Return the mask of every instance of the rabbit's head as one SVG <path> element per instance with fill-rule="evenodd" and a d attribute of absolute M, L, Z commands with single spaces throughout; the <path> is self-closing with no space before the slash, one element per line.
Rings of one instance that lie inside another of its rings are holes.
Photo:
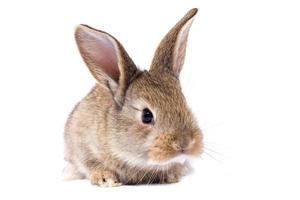
<path fill-rule="evenodd" d="M 132 165 L 138 165 L 143 167 L 156 166 L 162 166 L 184 161 L 187 157 L 199 155 L 202 151 L 202 134 L 191 112 L 188 107 L 180 86 L 179 75 L 183 65 L 185 54 L 188 33 L 197 9 L 192 9 L 173 27 L 160 43 L 156 51 L 149 71 L 142 71 L 138 69 L 118 40 L 109 34 L 105 32 L 97 30 L 85 25 L 79 25 L 75 34 L 77 43 L 82 56 L 93 75 L 101 85 L 110 91 L 113 104 L 107 115 L 108 121 L 107 128 L 109 131 L 107 138 L 108 147 L 114 155 Z"/>

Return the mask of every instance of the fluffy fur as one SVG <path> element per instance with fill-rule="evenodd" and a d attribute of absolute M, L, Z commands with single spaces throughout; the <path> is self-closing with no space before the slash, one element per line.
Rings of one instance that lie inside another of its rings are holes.
<path fill-rule="evenodd" d="M 142 71 L 137 68 L 119 41 L 109 34 L 105 32 L 97 30 L 85 25 L 79 25 L 76 30 L 75 36 L 80 52 L 90 71 L 96 79 L 97 83 L 87 96 L 78 103 L 70 115 L 65 128 L 65 158 L 68 163 L 65 172 L 70 178 L 89 178 L 92 184 L 102 186 L 118 186 L 122 184 L 161 183 L 168 183 L 177 182 L 185 174 L 188 167 L 188 157 L 197 156 L 202 152 L 202 134 L 190 110 L 182 93 L 178 77 L 183 65 L 187 39 L 189 30 L 197 9 L 192 9 L 178 22 L 164 38 L 157 49 L 149 71 Z M 141 120 L 143 108 L 149 108 L 153 114 L 154 122 L 150 124 L 144 124 Z"/>

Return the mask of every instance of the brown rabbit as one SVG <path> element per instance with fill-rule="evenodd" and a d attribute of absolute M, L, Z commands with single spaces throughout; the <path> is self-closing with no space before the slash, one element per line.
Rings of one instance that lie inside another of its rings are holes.
<path fill-rule="evenodd" d="M 202 151 L 202 133 L 188 107 L 180 86 L 179 75 L 183 65 L 185 55 L 188 33 L 197 9 L 192 9 L 174 26 L 164 38 L 157 49 L 149 71 L 142 71 L 138 69 L 118 40 L 109 34 L 85 25 L 79 25 L 76 30 L 75 37 L 81 54 L 90 71 L 97 81 L 97 83 L 87 96 L 76 106 L 70 115 L 65 128 L 65 158 L 68 164 L 65 170 L 66 178 L 87 178 L 94 184 L 101 186 L 117 186 L 123 184 L 158 183 L 171 183 L 179 181 L 184 174 L 188 165 L 187 159 L 192 156 L 200 155 Z"/>

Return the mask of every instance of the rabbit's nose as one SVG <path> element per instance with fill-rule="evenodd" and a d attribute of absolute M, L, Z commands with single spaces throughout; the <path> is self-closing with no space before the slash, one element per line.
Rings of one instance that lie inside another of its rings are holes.
<path fill-rule="evenodd" d="M 173 149 L 178 152 L 183 153 L 185 153 L 192 148 L 195 143 L 195 140 L 183 140 L 175 142 L 172 145 Z"/>

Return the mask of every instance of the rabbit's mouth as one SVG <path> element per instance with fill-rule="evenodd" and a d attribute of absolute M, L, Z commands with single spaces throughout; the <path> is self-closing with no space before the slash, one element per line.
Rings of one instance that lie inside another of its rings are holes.
<path fill-rule="evenodd" d="M 170 159 L 162 161 L 156 161 L 150 160 L 146 163 L 152 166 L 169 166 L 175 164 L 182 164 L 189 163 L 189 162 L 192 158 L 191 156 L 183 154 L 180 154 Z"/>
<path fill-rule="evenodd" d="M 172 166 L 178 164 L 185 165 L 189 165 L 190 161 L 194 160 L 194 156 L 186 154 L 180 153 L 168 159 L 162 160 L 156 160 L 152 159 L 148 156 L 146 154 L 137 156 L 131 155 L 127 153 L 121 152 L 120 151 L 116 154 L 113 155 L 115 155 L 121 160 L 133 167 L 138 167 L 146 169 L 151 168 L 156 168 L 167 169 Z"/>

